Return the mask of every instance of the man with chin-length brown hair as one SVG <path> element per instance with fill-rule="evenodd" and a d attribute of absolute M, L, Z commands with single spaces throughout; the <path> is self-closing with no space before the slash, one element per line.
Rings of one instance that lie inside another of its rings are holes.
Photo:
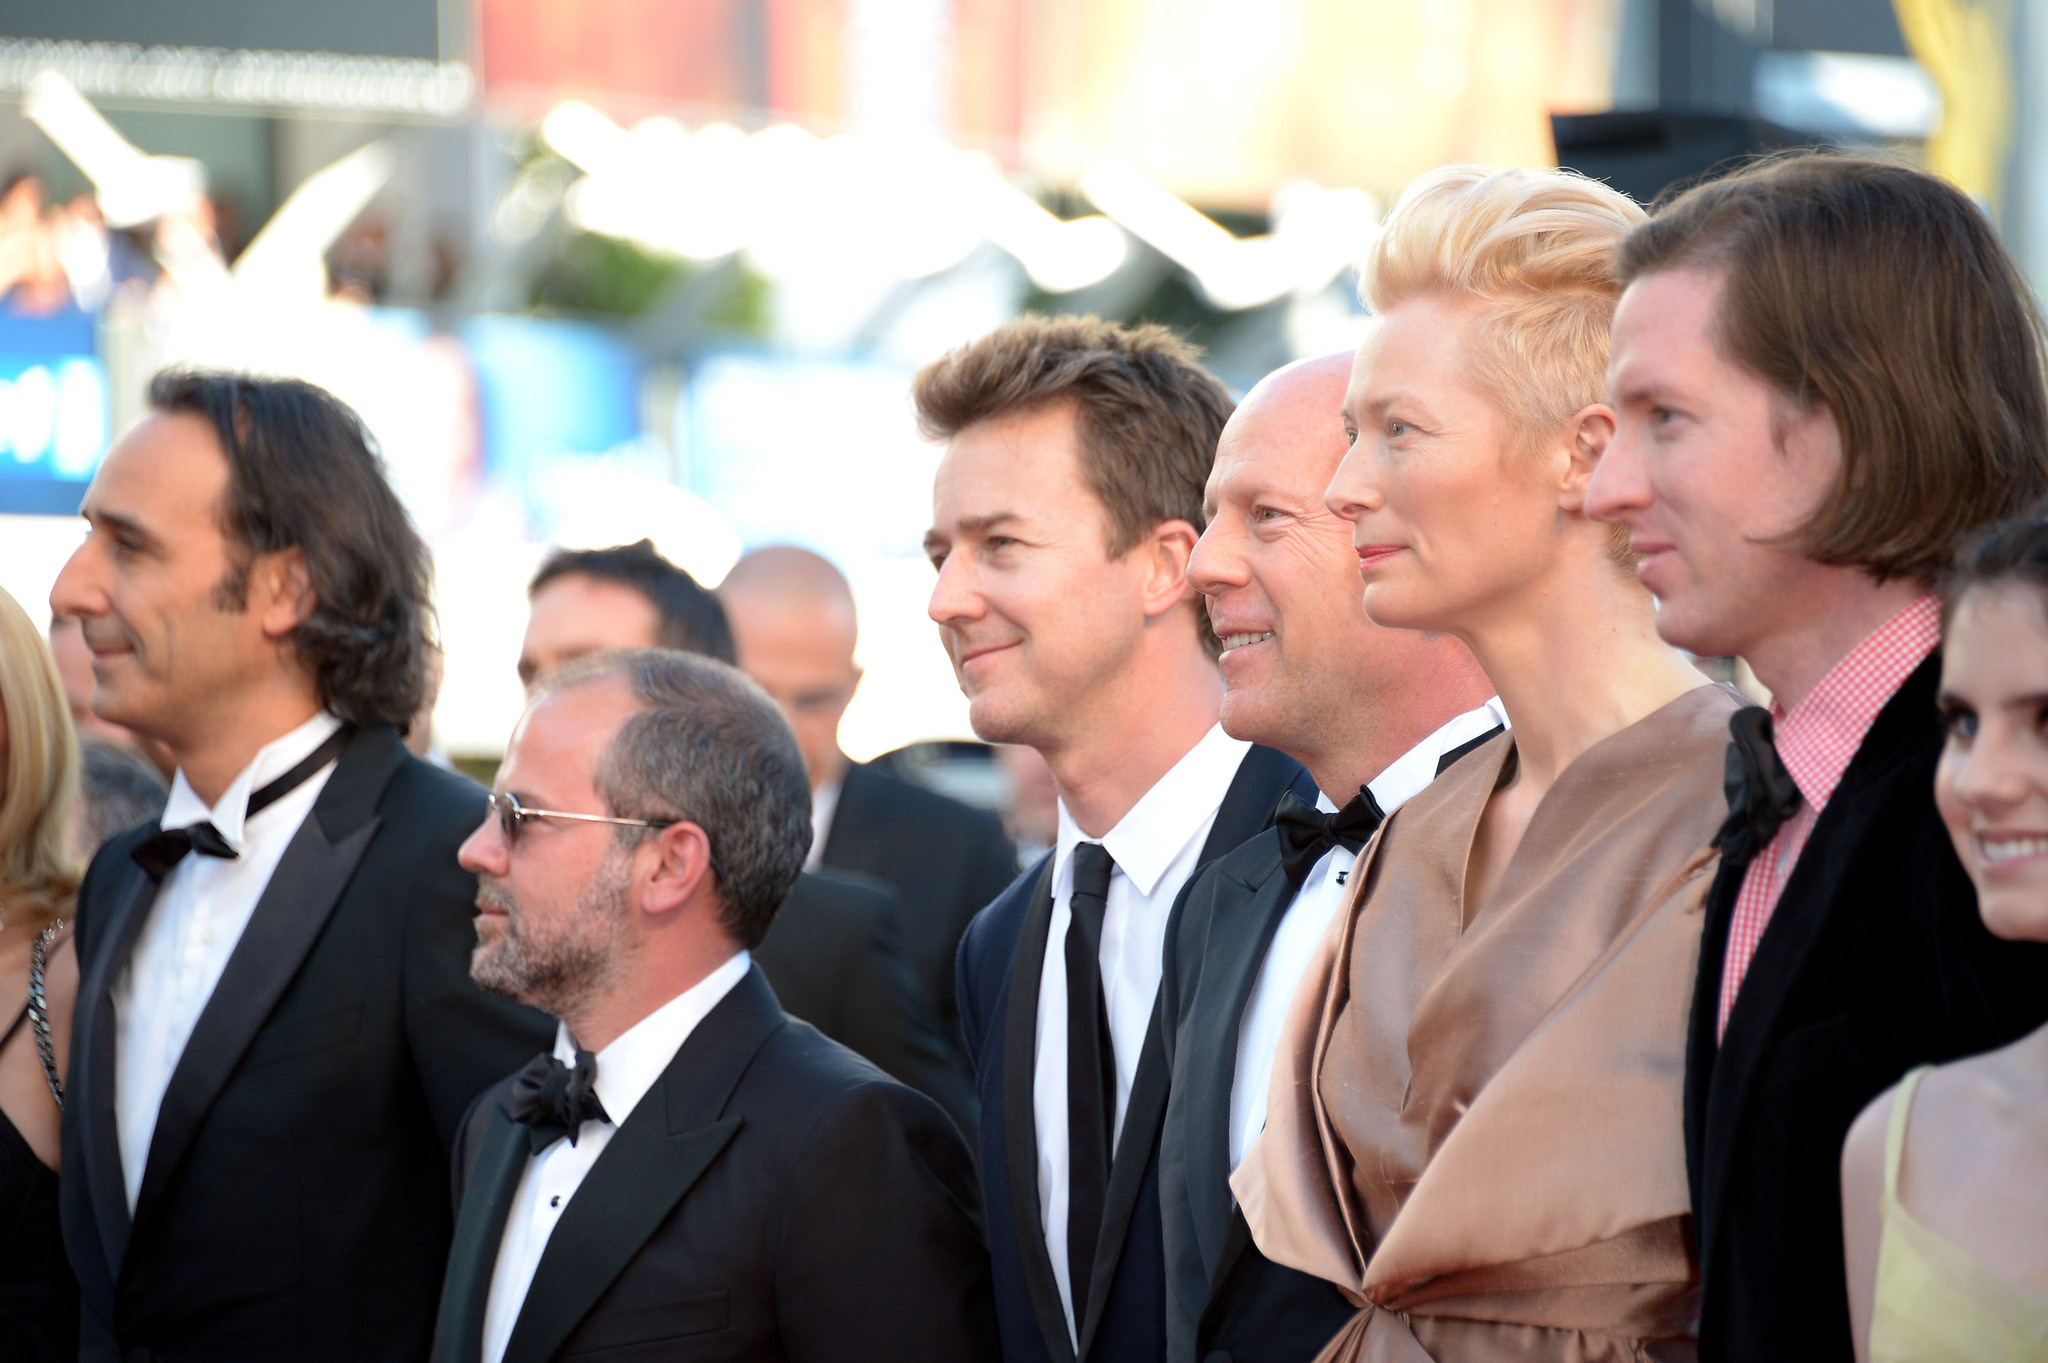
<path fill-rule="evenodd" d="M 929 606 L 983 739 L 1035 747 L 1060 791 L 1057 844 L 972 921 L 959 949 L 957 1001 L 982 1104 L 979 1151 L 1005 1363 L 1145 1363 L 1165 1357 L 1165 1286 L 1156 1153 L 1168 1077 L 1155 1007 L 1167 919 L 1176 894 L 1199 868 L 1264 828 L 1286 789 L 1313 800 L 1313 784 L 1292 758 L 1229 736 L 1217 722 L 1223 696 L 1210 629 L 1188 580 L 1188 563 L 1203 524 L 1203 488 L 1231 402 L 1185 344 L 1161 327 L 1128 329 L 1092 318 L 1022 318 L 936 361 L 917 376 L 914 395 L 924 431 L 944 443 L 926 546 L 938 574 Z"/>
<path fill-rule="evenodd" d="M 1936 709 L 1939 604 L 1931 585 L 1965 531 L 2016 514 L 2048 493 L 2048 410 L 2040 319 L 2026 285 L 1981 211 L 1954 188 L 1920 171 L 1877 160 L 1808 153 L 1763 163 L 1686 192 L 1625 239 L 1609 376 L 1620 427 L 1588 491 L 1590 514 L 1627 525 L 1666 640 L 1701 654 L 1743 656 L 1774 700 L 1734 716 L 1721 864 L 1709 897 L 1688 1051 L 1684 1126 L 1703 1280 L 1700 1357 L 1742 1363 L 1851 1359 L 1838 1170 L 1842 1141 L 1858 1110 L 1912 1067 L 1990 1048 L 2048 1018 L 2048 952 L 1990 936 L 1931 797 L 1942 732 Z"/>

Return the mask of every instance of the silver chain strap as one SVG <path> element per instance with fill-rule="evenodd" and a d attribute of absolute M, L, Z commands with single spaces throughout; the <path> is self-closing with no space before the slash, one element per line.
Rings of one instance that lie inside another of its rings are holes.
<path fill-rule="evenodd" d="M 46 927 L 38 936 L 31 947 L 30 962 L 28 1013 L 43 1071 L 53 1097 L 61 1110 L 64 1099 L 64 1086 L 58 1074 L 45 997 L 45 963 L 49 944 L 66 924 L 60 919 Z"/>

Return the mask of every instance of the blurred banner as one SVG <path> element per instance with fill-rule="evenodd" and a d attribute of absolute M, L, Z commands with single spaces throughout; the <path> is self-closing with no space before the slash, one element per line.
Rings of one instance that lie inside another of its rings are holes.
<path fill-rule="evenodd" d="M 1451 160 L 1543 165 L 1551 156 L 1546 117 L 1555 110 L 1604 108 L 1612 91 L 1617 0 L 1100 0 L 480 0 L 478 41 L 486 100 L 535 118 L 566 93 L 582 96 L 625 119 L 656 110 L 753 111 L 825 129 L 920 128 L 996 154 L 1002 163 L 1070 188 L 1092 164 L 1112 159 L 1137 166 L 1182 197 L 1219 207 L 1263 211 L 1275 187 L 1294 177 L 1391 193 L 1418 171 Z"/>

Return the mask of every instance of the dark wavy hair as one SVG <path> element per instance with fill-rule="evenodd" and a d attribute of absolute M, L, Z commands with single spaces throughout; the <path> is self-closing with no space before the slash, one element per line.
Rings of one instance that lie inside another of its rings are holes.
<path fill-rule="evenodd" d="M 1943 597 L 1943 630 L 1945 638 L 1957 604 L 1970 589 L 2011 585 L 2030 587 L 2042 600 L 2044 609 L 2048 609 L 2048 512 L 2037 512 L 1993 525 L 1964 544 L 1939 582 Z"/>
<path fill-rule="evenodd" d="M 386 723 L 404 733 L 420 709 L 428 687 L 433 628 L 430 554 L 385 477 L 382 464 L 357 413 L 325 390 L 303 381 L 194 370 L 167 370 L 152 379 L 147 400 L 158 413 L 195 415 L 212 425 L 231 472 L 219 519 L 230 548 L 231 567 L 215 591 L 223 609 L 244 606 L 255 557 L 296 547 L 303 555 L 317 604 L 289 639 L 314 678 L 323 705 L 338 717 L 359 724 Z"/>

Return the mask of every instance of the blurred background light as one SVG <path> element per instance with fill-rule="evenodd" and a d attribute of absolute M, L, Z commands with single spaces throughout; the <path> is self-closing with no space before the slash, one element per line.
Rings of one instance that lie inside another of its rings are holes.
<path fill-rule="evenodd" d="M 92 5 L 12 5 L 0 17 L 0 582 L 35 610 L 78 531 L 71 514 L 108 441 L 139 413 L 149 374 L 172 362 L 240 366 L 322 382 L 360 411 L 435 558 L 448 673 L 436 725 L 452 752 L 488 759 L 516 716 L 525 580 L 549 548 L 648 539 L 709 584 L 750 546 L 802 542 L 840 563 L 857 593 L 864 684 L 841 733 L 857 757 L 968 733 L 964 706 L 924 609 L 932 575 L 920 549 L 937 450 L 917 434 L 907 390 L 917 367 L 1027 308 L 1167 323 L 1203 347 L 1208 365 L 1240 391 L 1286 360 L 1353 347 L 1370 324 L 1355 289 L 1384 205 L 1416 174 L 1443 163 L 1567 164 L 1648 198 L 1733 156 L 1821 139 L 1922 159 L 1984 202 L 2030 270 L 2048 265 L 2048 6 L 1943 0 L 1137 0 L 397 0 L 352 7 L 295 0 L 93 0 Z"/>

